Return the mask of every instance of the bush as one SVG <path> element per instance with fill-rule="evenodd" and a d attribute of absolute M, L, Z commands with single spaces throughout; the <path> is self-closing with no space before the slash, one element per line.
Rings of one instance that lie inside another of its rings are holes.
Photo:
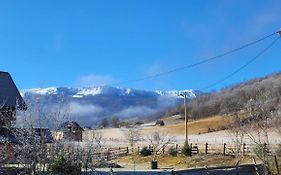
<path fill-rule="evenodd" d="M 147 156 L 151 155 L 151 152 L 146 146 L 142 148 L 140 152 L 141 156 Z"/>
<path fill-rule="evenodd" d="M 61 156 L 56 156 L 51 162 L 49 166 L 49 168 L 52 173 L 52 174 L 67 175 L 76 175 L 81 173 L 81 166 L 77 163 L 72 160 L 65 158 L 67 157 Z"/>
<path fill-rule="evenodd" d="M 279 144 L 277 150 L 276 151 L 276 155 L 280 157 L 281 155 L 281 144 Z"/>
<path fill-rule="evenodd" d="M 173 146 L 169 148 L 168 153 L 170 155 L 175 157 L 176 155 L 177 157 L 178 151 L 174 146 Z"/>
<path fill-rule="evenodd" d="M 253 151 L 255 155 L 258 155 L 256 156 L 261 157 L 265 155 L 266 154 L 265 150 L 264 145 L 256 145 L 258 146 L 254 147 Z"/>
<path fill-rule="evenodd" d="M 192 149 L 190 145 L 189 146 L 187 142 L 185 142 L 183 147 L 182 150 L 182 154 L 184 154 L 186 156 L 191 156 L 192 154 Z"/>

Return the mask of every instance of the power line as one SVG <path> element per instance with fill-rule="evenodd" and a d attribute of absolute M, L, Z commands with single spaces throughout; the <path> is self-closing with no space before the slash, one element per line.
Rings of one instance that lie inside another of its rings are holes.
<path fill-rule="evenodd" d="M 263 49 L 255 56 L 243 65 L 237 69 L 233 72 L 228 75 L 222 79 L 210 85 L 205 87 L 206 88 L 201 89 L 202 91 L 208 89 L 209 89 L 225 81 L 233 76 L 245 68 L 256 60 L 267 51 L 275 44 L 280 37 L 278 36 L 277 38 L 266 47 Z"/>
<path fill-rule="evenodd" d="M 230 50 L 218 55 L 211 57 L 195 63 L 179 67 L 166 71 L 158 73 L 140 78 L 123 81 L 117 82 L 118 83 L 113 83 L 107 86 L 114 86 L 116 85 L 129 83 L 142 81 L 158 77 L 162 76 L 186 69 L 192 68 L 200 65 L 211 61 L 225 56 L 229 55 L 233 53 L 241 50 L 256 44 L 277 34 L 279 34 L 279 31 L 278 31 L 276 32 L 275 32 L 260 38 L 256 40 L 245 44 L 241 46 L 234 49 Z"/>

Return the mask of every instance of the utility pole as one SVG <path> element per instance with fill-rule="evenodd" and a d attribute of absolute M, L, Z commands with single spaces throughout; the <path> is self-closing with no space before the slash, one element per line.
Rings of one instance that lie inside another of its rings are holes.
<path fill-rule="evenodd" d="M 184 105 L 185 119 L 185 141 L 188 145 L 188 129 L 187 125 L 188 121 L 187 114 L 187 92 L 184 92 L 184 94 L 179 94 L 184 97 Z"/>

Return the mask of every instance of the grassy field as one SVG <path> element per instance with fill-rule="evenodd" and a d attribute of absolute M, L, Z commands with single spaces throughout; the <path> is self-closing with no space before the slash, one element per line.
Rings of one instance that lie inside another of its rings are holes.
<path fill-rule="evenodd" d="M 218 131 L 225 129 L 231 122 L 232 121 L 232 117 L 215 116 L 204 119 L 201 119 L 188 122 L 188 130 L 189 134 L 200 134 L 209 132 Z M 150 132 L 154 130 L 158 130 L 162 132 L 168 133 L 174 135 L 184 135 L 185 131 L 185 127 L 184 120 L 180 120 L 179 118 L 168 117 L 168 118 L 163 119 L 165 123 L 168 123 L 167 125 L 163 126 L 147 127 L 143 129 L 144 134 L 145 133 Z M 169 123 L 171 123 L 173 124 L 169 124 Z"/>
<path fill-rule="evenodd" d="M 236 165 L 236 162 L 234 157 L 233 156 L 211 155 L 194 155 L 191 157 L 187 157 L 181 154 L 175 157 L 168 155 L 162 155 L 157 158 L 158 163 L 158 167 L 161 169 L 171 169 L 169 168 L 177 169 L 181 169 L 198 167 L 213 166 L 232 166 Z M 143 157 L 139 155 L 128 155 L 130 156 L 121 157 L 113 161 L 114 162 L 120 165 L 126 169 L 150 169 L 150 165 L 151 157 Z M 240 159 L 240 164 L 243 164 L 252 163 L 252 158 L 247 156 L 244 157 Z"/>
<path fill-rule="evenodd" d="M 188 122 L 188 133 L 191 135 L 199 135 L 203 138 L 204 133 L 211 133 L 215 131 L 220 131 L 226 129 L 232 121 L 232 116 L 224 117 L 226 116 L 214 116 L 209 118 L 194 120 Z M 170 117 L 164 118 L 163 119 L 165 123 L 165 126 L 153 126 L 154 122 L 150 123 L 150 125 L 145 125 L 140 127 L 140 132 L 143 137 L 151 134 L 152 132 L 157 131 L 180 139 L 184 139 L 185 131 L 185 127 L 184 120 L 179 116 L 174 116 Z M 101 133 L 104 138 L 111 141 L 116 141 L 123 146 L 127 145 L 121 141 L 124 140 L 124 131 L 127 128 L 107 128 L 103 129 L 96 130 Z M 86 141 L 91 139 L 92 137 L 93 130 L 88 130 L 83 133 L 83 140 Z M 180 144 L 184 140 L 179 140 L 178 140 Z M 111 143 L 113 142 L 106 142 Z"/>

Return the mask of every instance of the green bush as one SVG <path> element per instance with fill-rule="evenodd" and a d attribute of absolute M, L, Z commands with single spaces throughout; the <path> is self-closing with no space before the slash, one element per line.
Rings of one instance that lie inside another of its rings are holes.
<path fill-rule="evenodd" d="M 140 152 L 141 156 L 147 156 L 151 155 L 151 152 L 146 146 L 142 148 Z"/>
<path fill-rule="evenodd" d="M 173 146 L 169 148 L 168 153 L 170 155 L 175 157 L 176 155 L 177 157 L 178 151 L 174 146 Z"/>
<path fill-rule="evenodd" d="M 192 149 L 190 145 L 189 146 L 187 142 L 185 142 L 183 147 L 181 151 L 182 151 L 182 155 L 183 154 L 186 156 L 191 156 L 192 154 Z"/>
<path fill-rule="evenodd" d="M 69 159 L 65 157 L 60 155 L 61 156 L 56 156 L 51 162 L 49 166 L 49 170 L 50 170 L 52 174 L 67 175 L 76 175 L 81 173 L 81 165 L 80 167 L 79 163 L 75 162 L 74 161 Z"/>

